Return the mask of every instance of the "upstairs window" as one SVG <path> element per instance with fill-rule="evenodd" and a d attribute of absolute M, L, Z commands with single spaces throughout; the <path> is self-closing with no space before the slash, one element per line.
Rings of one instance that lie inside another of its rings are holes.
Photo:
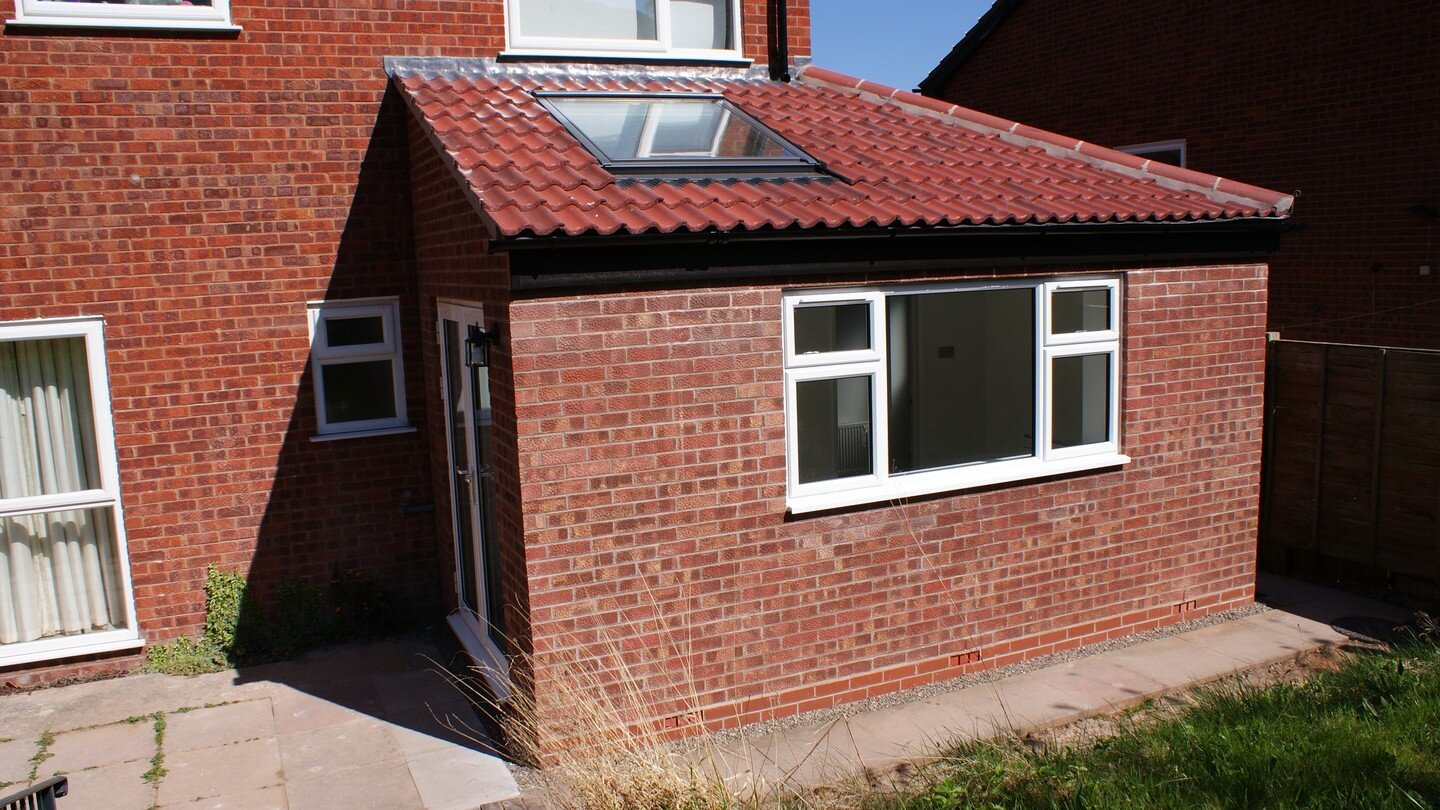
<path fill-rule="evenodd" d="M 649 95 L 538 93 L 537 98 L 611 173 L 705 177 L 764 174 L 809 174 L 818 170 L 818 162 L 719 96 L 698 94 Z"/>
<path fill-rule="evenodd" d="M 229 0 L 125 0 L 106 2 L 91 0 L 16 0 L 16 18 L 6 21 L 7 25 L 22 25 L 111 28 L 131 28 L 161 30 L 205 30 L 238 31 L 238 27 L 231 24 Z"/>
<path fill-rule="evenodd" d="M 638 52 L 662 57 L 701 59 L 739 59 L 738 24 L 740 17 L 738 0 L 507 0 L 507 20 L 510 49 L 538 55 L 606 54 L 632 56 Z"/>
<path fill-rule="evenodd" d="M 1119 280 L 1094 277 L 1057 280 L 971 283 L 828 292 L 800 291 L 785 297 L 785 383 L 789 508 L 795 512 L 813 511 L 1111 466 L 1128 461 L 1119 452 Z"/>

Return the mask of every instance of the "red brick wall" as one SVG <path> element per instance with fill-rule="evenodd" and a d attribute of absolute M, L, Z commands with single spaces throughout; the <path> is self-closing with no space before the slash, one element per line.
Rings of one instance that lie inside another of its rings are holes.
<path fill-rule="evenodd" d="M 1323 4 L 1294 0 L 1266 3 L 1065 2 L 1061 0 L 1025 0 L 946 86 L 942 96 L 977 109 L 1109 146 L 1186 138 L 1189 167 L 1279 190 L 1301 190 L 1293 219 L 1309 229 L 1289 236 L 1271 263 L 1270 328 L 1293 338 L 1440 348 L 1440 267 L 1423 277 L 1417 267 L 1427 260 L 1427 222 L 1406 209 L 1419 203 L 1440 209 L 1440 165 L 1432 147 L 1440 138 L 1440 64 L 1434 57 L 1434 33 L 1440 30 L 1440 4 L 1416 0 L 1375 5 Z M 1428 263 L 1440 264 L 1440 222 L 1436 225 Z"/>
<path fill-rule="evenodd" d="M 6 28 L 0 50 L 0 320 L 104 315 L 126 522 L 141 630 L 153 641 L 196 631 L 202 616 L 201 580 L 208 562 L 251 571 L 262 586 L 286 575 L 327 576 L 335 565 L 359 566 L 420 609 L 438 610 L 436 534 L 432 516 L 400 507 L 439 500 L 431 493 L 419 343 L 432 329 L 433 302 L 416 294 L 404 111 L 385 98 L 384 55 L 494 56 L 504 45 L 500 0 L 457 5 L 430 1 L 235 3 L 236 36 Z M 400 295 L 410 413 L 419 434 L 315 443 L 305 302 L 373 295 Z M 764 3 L 745 0 L 745 51 L 763 61 Z M 795 55 L 808 54 L 807 4 L 792 2 Z M 60 676 L 64 666 L 3 673 L 9 681 Z M 0 0 L 0 18 L 12 17 L 13 0 Z"/>
<path fill-rule="evenodd" d="M 521 490 L 541 699 L 558 712 L 558 661 L 577 659 L 602 667 L 601 677 L 618 679 L 617 649 L 641 684 L 656 720 L 698 707 L 711 725 L 729 725 L 812 708 L 1141 630 L 1252 600 L 1264 354 L 1265 272 L 1261 265 L 1132 270 L 1126 274 L 1122 448 L 1134 459 L 1126 468 L 813 516 L 786 517 L 780 284 L 703 289 L 609 292 L 511 302 Z"/>

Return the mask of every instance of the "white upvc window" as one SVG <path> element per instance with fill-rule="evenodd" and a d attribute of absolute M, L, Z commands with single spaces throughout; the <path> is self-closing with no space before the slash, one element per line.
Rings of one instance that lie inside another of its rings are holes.
<path fill-rule="evenodd" d="M 101 323 L 98 317 L 0 323 L 0 667 L 139 647 L 123 519 Z"/>
<path fill-rule="evenodd" d="M 231 23 L 229 0 L 124 0 L 120 2 L 97 2 L 93 0 L 16 0 L 16 18 L 6 21 L 7 25 L 19 25 L 166 30 L 240 31 L 240 27 Z"/>
<path fill-rule="evenodd" d="M 310 302 L 309 307 L 311 350 L 311 369 L 316 400 L 317 430 L 316 440 L 375 435 L 413 430 L 407 419 L 399 320 L 398 301 L 395 297 L 338 301 Z"/>
<path fill-rule="evenodd" d="M 553 56 L 586 55 L 735 61 L 740 61 L 740 0 L 506 0 L 508 52 L 529 55 Z"/>
<path fill-rule="evenodd" d="M 1120 454 L 1120 281 L 1113 277 L 1090 276 L 1060 279 L 968 282 L 790 293 L 783 298 L 787 472 L 787 505 L 792 512 L 807 512 L 1119 465 L 1130 459 Z"/>

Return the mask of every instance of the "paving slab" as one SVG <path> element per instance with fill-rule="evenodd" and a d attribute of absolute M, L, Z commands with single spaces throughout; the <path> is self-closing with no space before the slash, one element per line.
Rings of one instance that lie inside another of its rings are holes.
<path fill-rule="evenodd" d="M 1313 647 L 1291 634 L 1280 632 L 1265 624 L 1241 621 L 1233 621 L 1199 629 L 1186 634 L 1184 638 L 1187 642 L 1227 656 L 1240 662 L 1247 667 L 1254 667 L 1297 656 Z"/>
<path fill-rule="evenodd" d="M 283 778 L 277 740 L 272 738 L 254 740 L 210 748 L 167 754 L 164 763 L 167 772 L 159 782 L 158 800 L 160 805 L 181 803 L 219 796 L 239 794 L 283 783 Z"/>
<path fill-rule="evenodd" d="M 151 769 L 151 762 L 147 760 L 129 762 L 77 771 L 66 775 L 68 780 L 68 795 L 56 803 L 63 810 L 135 810 L 152 807 L 157 790 L 153 784 L 144 780 L 144 775 Z"/>
<path fill-rule="evenodd" d="M 384 762 L 404 762 L 405 756 L 385 722 L 365 717 L 346 722 L 279 737 L 281 763 L 287 777 L 314 778 L 331 773 L 365 767 Z"/>
<path fill-rule="evenodd" d="M 189 808 L 195 810 L 289 810 L 289 805 L 284 788 L 280 785 L 257 790 L 247 791 L 237 794 L 207 798 L 188 803 L 165 805 L 170 808 Z"/>
<path fill-rule="evenodd" d="M 433 668 L 421 670 L 376 676 L 372 681 L 386 715 L 402 714 L 428 708 L 447 709 L 469 705 L 463 693 L 443 675 Z"/>
<path fill-rule="evenodd" d="M 409 770 L 424 807 L 434 810 L 470 810 L 480 805 L 513 797 L 520 792 L 518 786 L 509 770 L 500 760 L 482 753 L 461 748 L 450 747 L 417 755 L 408 760 Z"/>
<path fill-rule="evenodd" d="M 41 764 L 37 774 L 40 778 L 62 773 L 71 774 L 90 768 L 140 760 L 148 761 L 156 754 L 157 746 L 153 717 L 144 717 L 136 722 L 124 722 L 93 728 L 64 732 L 54 735 L 54 740 L 48 751 L 52 756 Z"/>
<path fill-rule="evenodd" d="M 383 808 L 387 810 L 422 810 L 424 806 L 405 761 L 398 761 L 373 765 L 366 768 L 333 772 L 310 778 L 290 778 L 284 782 L 289 805 L 293 808 Z"/>
<path fill-rule="evenodd" d="M 1109 661 L 1147 676 L 1167 689 L 1181 688 L 1217 679 L 1236 672 L 1244 666 L 1241 661 L 1209 648 L 1189 642 L 1183 634 L 1103 654 Z"/>
<path fill-rule="evenodd" d="M 472 708 L 468 706 L 447 708 L 443 707 L 415 709 L 409 712 L 390 715 L 388 726 L 391 734 L 407 757 L 455 746 L 483 752 L 494 752 L 498 750 L 489 732 L 481 723 Z"/>
<path fill-rule="evenodd" d="M 165 748 L 168 754 L 213 747 L 252 739 L 274 737 L 276 733 L 271 701 L 265 698 L 176 713 L 168 715 L 165 736 Z"/>
<path fill-rule="evenodd" d="M 299 733 L 367 718 L 372 718 L 383 714 L 378 694 L 368 680 L 359 681 L 303 690 L 287 685 L 276 687 L 271 700 L 276 734 L 283 735 Z"/>
<path fill-rule="evenodd" d="M 1079 715 L 1123 708 L 1143 700 L 1148 696 L 1165 690 L 1170 686 L 1103 654 L 1063 663 L 1035 671 L 1035 677 L 1080 703 Z"/>
<path fill-rule="evenodd" d="M 18 784 L 27 781 L 32 767 L 32 759 L 39 750 L 38 735 L 33 738 L 17 738 L 4 742 L 0 742 L 0 783 Z"/>

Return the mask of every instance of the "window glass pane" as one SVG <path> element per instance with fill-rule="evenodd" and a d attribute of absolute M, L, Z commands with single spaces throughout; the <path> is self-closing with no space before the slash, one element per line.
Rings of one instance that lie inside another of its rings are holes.
<path fill-rule="evenodd" d="M 50 637 L 124 628 L 127 621 L 111 509 L 105 508 L 53 512 L 0 519 L 0 571 L 5 571 L 7 588 L 0 589 L 0 643 L 24 642 Z"/>
<path fill-rule="evenodd" d="M 726 115 L 721 107 L 713 103 L 704 102 L 700 103 L 688 102 L 652 106 L 652 114 L 657 121 L 650 152 L 653 156 L 694 154 L 710 155 L 715 147 L 715 136 Z"/>
<path fill-rule="evenodd" d="M 638 40 L 657 41 L 655 0 L 519 0 L 522 36 L 595 39 Z"/>
<path fill-rule="evenodd" d="M 1034 455 L 1035 347 L 1034 290 L 1026 288 L 892 296 L 887 299 L 891 472 L 908 472 L 961 464 Z"/>
<path fill-rule="evenodd" d="M 1051 334 L 1066 334 L 1096 331 L 1106 331 L 1111 329 L 1109 289 L 1090 289 L 1086 290 L 1063 290 L 1054 292 L 1051 297 Z"/>
<path fill-rule="evenodd" d="M 683 157 L 713 159 L 780 158 L 789 156 L 782 143 L 729 111 L 719 99 L 570 97 L 552 97 L 548 100 L 574 130 L 582 134 L 603 153 L 596 156 L 607 161 L 618 161 Z"/>
<path fill-rule="evenodd" d="M 384 343 L 385 339 L 382 316 L 367 316 L 365 317 L 325 317 L 323 321 L 325 325 L 327 343 L 329 347 L 337 347 Z"/>
<path fill-rule="evenodd" d="M 1052 448 L 1064 448 L 1109 441 L 1110 355 L 1106 353 L 1053 358 L 1052 379 Z"/>
<path fill-rule="evenodd" d="M 698 49 L 730 49 L 729 19 L 730 0 L 671 0 L 672 45 L 677 48 Z"/>
<path fill-rule="evenodd" d="M 863 350 L 871 347 L 869 318 L 870 306 L 866 303 L 849 303 L 836 305 L 795 307 L 793 318 L 795 351 L 797 355 L 840 351 Z"/>
<path fill-rule="evenodd" d="M 871 376 L 863 375 L 834 379 L 801 381 L 796 384 L 796 408 L 798 428 L 799 483 L 807 483 L 870 474 L 873 470 L 871 447 Z"/>
<path fill-rule="evenodd" d="M 82 491 L 101 487 L 85 341 L 77 337 L 0 342 L 0 499 Z"/>
<path fill-rule="evenodd" d="M 396 417 L 393 370 L 391 359 L 348 363 L 328 363 L 321 366 L 322 384 L 324 392 L 326 419 L 329 424 L 378 419 L 391 419 Z"/>

